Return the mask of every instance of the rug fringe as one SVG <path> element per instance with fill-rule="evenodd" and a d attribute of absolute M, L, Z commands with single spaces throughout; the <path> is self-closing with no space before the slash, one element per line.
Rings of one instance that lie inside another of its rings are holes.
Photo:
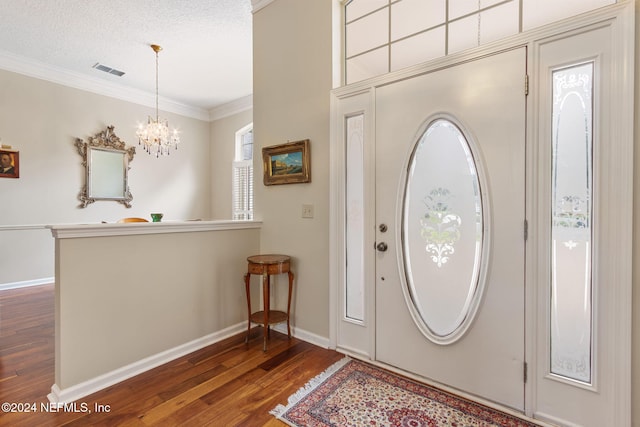
<path fill-rule="evenodd" d="M 327 379 L 351 360 L 352 359 L 347 356 L 325 369 L 325 371 L 313 378 L 295 393 L 289 397 L 287 405 L 279 404 L 272 410 L 269 413 L 273 415 L 277 418 L 283 421 L 281 417 L 289 409 L 305 397 L 320 385 Z"/>

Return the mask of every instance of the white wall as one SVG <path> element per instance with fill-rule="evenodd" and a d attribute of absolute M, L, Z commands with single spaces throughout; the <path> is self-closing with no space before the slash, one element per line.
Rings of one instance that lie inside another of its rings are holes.
<path fill-rule="evenodd" d="M 211 143 L 211 219 L 228 219 L 232 217 L 232 163 L 235 157 L 235 133 L 253 121 L 253 110 L 249 109 L 227 117 L 212 121 L 210 125 Z M 254 159 L 262 156 L 259 150 L 254 150 Z M 262 179 L 257 174 L 259 170 L 255 170 L 257 179 Z"/>
<path fill-rule="evenodd" d="M 125 216 L 139 216 L 149 218 L 150 212 L 163 212 L 166 220 L 200 218 L 209 219 L 211 206 L 209 124 L 203 121 L 168 113 L 162 115 L 168 119 L 171 126 L 181 130 L 182 145 L 169 156 L 157 158 L 147 155 L 137 144 L 135 133 L 137 123 L 146 121 L 147 116 L 154 113 L 153 109 L 6 71 L 0 70 L 0 136 L 2 143 L 11 145 L 20 152 L 20 179 L 0 178 L 0 285 L 53 277 L 53 239 L 48 231 L 30 226 L 43 224 L 113 222 Z M 109 125 L 115 126 L 115 133 L 129 145 L 134 145 L 137 151 L 129 172 L 129 185 L 133 195 L 132 208 L 128 209 L 121 204 L 111 201 L 96 202 L 83 209 L 79 208 L 78 194 L 84 181 L 84 168 L 74 143 L 76 138 L 86 139 L 105 129 Z"/>
<path fill-rule="evenodd" d="M 253 18 L 254 56 L 254 134 L 255 154 L 259 153 L 262 147 L 309 139 L 311 156 L 311 183 L 268 186 L 262 184 L 262 165 L 261 156 L 254 155 L 255 194 L 256 219 L 262 220 L 261 253 L 282 253 L 292 256 L 292 269 L 296 275 L 292 308 L 293 328 L 327 339 L 329 335 L 329 94 L 331 87 L 331 33 L 332 1 L 320 1 L 278 0 L 255 13 Z M 301 219 L 302 204 L 314 204 L 314 219 Z M 285 286 L 275 286 L 280 292 L 277 297 L 279 306 L 284 305 Z"/>

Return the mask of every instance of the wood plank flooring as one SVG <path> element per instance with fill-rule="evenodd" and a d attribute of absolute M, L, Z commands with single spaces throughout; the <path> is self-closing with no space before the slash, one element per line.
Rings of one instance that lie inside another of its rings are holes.
<path fill-rule="evenodd" d="M 268 352 L 262 352 L 261 328 L 254 329 L 255 338 L 245 345 L 243 334 L 212 345 L 79 400 L 74 411 L 47 412 L 48 403 L 47 396 L 54 382 L 54 285 L 45 285 L 28 288 L 0 291 L 0 403 L 7 402 L 27 408 L 32 412 L 12 413 L 0 412 L 0 425 L 23 426 L 178 426 L 285 426 L 268 412 L 277 405 L 286 403 L 287 398 L 312 378 L 344 356 L 334 351 L 327 350 L 273 331 Z"/>

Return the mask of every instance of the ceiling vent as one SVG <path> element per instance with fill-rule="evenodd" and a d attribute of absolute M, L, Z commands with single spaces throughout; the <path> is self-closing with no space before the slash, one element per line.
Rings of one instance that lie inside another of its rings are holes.
<path fill-rule="evenodd" d="M 107 73 L 115 75 L 119 77 L 125 74 L 125 72 L 106 66 L 99 63 L 97 63 L 92 67 L 94 68 L 101 71 L 107 72 Z"/>

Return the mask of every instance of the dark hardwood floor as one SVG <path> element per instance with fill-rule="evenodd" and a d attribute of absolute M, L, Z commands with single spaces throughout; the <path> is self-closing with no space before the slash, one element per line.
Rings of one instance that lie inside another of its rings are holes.
<path fill-rule="evenodd" d="M 0 412 L 0 425 L 23 426 L 145 426 L 149 425 L 178 426 L 284 426 L 268 412 L 277 405 L 286 403 L 287 398 L 312 378 L 343 357 L 337 352 L 321 348 L 273 331 L 268 352 L 262 352 L 262 340 L 257 337 L 245 345 L 243 334 L 212 345 L 79 400 L 76 404 L 76 411 L 47 412 L 47 396 L 54 382 L 54 289 L 52 284 L 28 288 L 0 291 L 0 402 L 14 404 L 12 409 L 31 410 L 23 413 Z M 255 329 L 254 335 L 261 334 L 261 329 Z"/>

